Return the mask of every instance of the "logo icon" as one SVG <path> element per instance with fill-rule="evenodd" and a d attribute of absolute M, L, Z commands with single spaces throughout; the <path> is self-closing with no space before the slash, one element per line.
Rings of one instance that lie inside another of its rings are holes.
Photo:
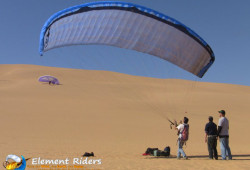
<path fill-rule="evenodd" d="M 8 170 L 25 170 L 26 166 L 26 161 L 30 159 L 28 158 L 29 159 L 25 159 L 22 155 L 21 158 L 16 155 L 9 155 L 6 158 L 6 160 L 3 164 L 4 168 Z"/>

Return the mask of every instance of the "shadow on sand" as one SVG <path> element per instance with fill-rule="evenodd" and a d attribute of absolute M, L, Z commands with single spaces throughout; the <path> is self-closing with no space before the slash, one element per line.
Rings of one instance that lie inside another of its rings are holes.
<path fill-rule="evenodd" d="M 250 154 L 241 154 L 237 155 L 232 155 L 234 161 L 235 160 L 250 160 Z M 162 159 L 160 158 L 167 159 L 176 159 L 176 156 L 174 155 L 172 155 L 168 157 L 162 156 L 152 156 L 148 157 L 150 156 L 145 157 L 145 159 Z M 188 156 L 188 158 L 207 158 L 208 160 L 208 155 L 192 155 Z M 219 157 L 221 157 L 220 155 Z"/>
<path fill-rule="evenodd" d="M 60 83 L 61 84 L 50 84 L 46 82 L 41 82 L 40 84 L 44 85 L 55 86 L 64 85 Z"/>

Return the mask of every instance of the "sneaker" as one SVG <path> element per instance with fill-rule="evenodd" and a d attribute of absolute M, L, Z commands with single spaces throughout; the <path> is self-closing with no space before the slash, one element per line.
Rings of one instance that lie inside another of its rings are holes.
<path fill-rule="evenodd" d="M 183 157 L 184 160 L 188 160 L 188 157 Z"/>

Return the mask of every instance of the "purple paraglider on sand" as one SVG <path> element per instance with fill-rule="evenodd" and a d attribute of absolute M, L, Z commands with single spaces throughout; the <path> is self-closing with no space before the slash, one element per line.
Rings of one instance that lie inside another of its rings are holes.
<path fill-rule="evenodd" d="M 55 85 L 59 85 L 60 84 L 58 79 L 54 77 L 49 75 L 47 75 L 39 77 L 38 81 L 40 82 L 44 82 Z"/>

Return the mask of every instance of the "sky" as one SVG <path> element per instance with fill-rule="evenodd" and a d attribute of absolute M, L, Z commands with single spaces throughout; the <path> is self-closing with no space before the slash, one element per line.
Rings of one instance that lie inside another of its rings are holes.
<path fill-rule="evenodd" d="M 47 52 L 41 58 L 38 51 L 39 45 L 39 39 L 41 28 L 49 17 L 60 10 L 73 6 L 94 1 L 88 0 L 24 0 L 20 1 L 8 0 L 0 0 L 0 64 L 29 64 L 59 67 L 96 70 L 103 70 L 114 71 L 133 75 L 154 77 L 159 78 L 176 78 L 210 82 L 237 84 L 250 86 L 250 24 L 249 20 L 250 16 L 250 0 L 212 0 L 208 1 L 186 0 L 128 0 L 124 1 L 141 5 L 155 10 L 174 18 L 189 27 L 197 33 L 210 45 L 214 52 L 216 58 L 215 62 L 202 79 L 197 78 L 193 75 L 177 67 L 172 64 L 153 56 L 130 50 L 107 46 L 97 45 L 90 45 L 74 46 L 55 49 Z"/>

